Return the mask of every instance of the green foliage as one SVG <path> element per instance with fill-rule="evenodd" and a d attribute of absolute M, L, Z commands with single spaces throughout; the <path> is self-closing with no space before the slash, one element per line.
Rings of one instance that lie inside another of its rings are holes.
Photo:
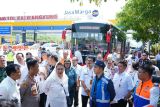
<path fill-rule="evenodd" d="M 151 51 L 153 54 L 154 55 L 156 55 L 160 50 L 160 43 L 157 43 L 153 45 L 152 44 Z"/>
<path fill-rule="evenodd" d="M 131 29 L 135 31 L 133 35 L 133 38 L 138 41 L 140 41 L 140 40 L 144 42 L 150 40 L 154 43 L 157 42 L 158 42 L 159 38 L 160 28 L 160 0 L 128 0 L 128 1 L 121 12 L 117 14 L 118 25 L 123 27 L 122 29 L 126 31 Z"/>
<path fill-rule="evenodd" d="M 118 28 L 114 26 L 112 33 L 112 36 L 113 34 L 115 36 L 116 34 L 118 41 L 122 41 L 121 42 L 126 40 L 126 34 Z"/>

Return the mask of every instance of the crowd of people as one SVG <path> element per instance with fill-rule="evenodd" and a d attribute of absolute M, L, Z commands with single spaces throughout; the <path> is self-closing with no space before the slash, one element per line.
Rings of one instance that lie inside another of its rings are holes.
<path fill-rule="evenodd" d="M 60 57 L 58 51 L 57 54 L 49 53 L 44 50 L 39 51 L 37 54 L 38 57 L 34 57 L 31 52 L 27 52 L 25 57 L 22 53 L 13 53 L 10 48 L 8 57 L 15 55 L 17 61 L 15 64 L 11 57 L 6 66 L 6 58 L 4 55 L 0 55 L 0 107 L 78 107 L 81 103 L 82 107 L 87 107 L 88 102 L 91 107 L 127 107 L 127 103 L 129 107 L 157 107 L 158 102 L 159 98 L 159 85 L 152 82 L 152 75 L 159 75 L 159 69 L 149 58 L 147 52 L 142 53 L 140 58 L 135 52 L 129 61 L 123 60 L 118 60 L 115 53 L 114 53 L 113 57 L 109 57 L 103 60 L 102 54 L 98 54 L 94 62 L 94 58 L 88 55 L 85 59 L 85 64 L 82 65 L 83 61 L 79 61 L 79 57 L 73 55 L 72 59 L 67 51 L 63 50 L 63 57 Z M 79 92 L 83 101 L 79 102 Z M 81 93 L 80 90 L 80 88 L 82 88 Z"/>

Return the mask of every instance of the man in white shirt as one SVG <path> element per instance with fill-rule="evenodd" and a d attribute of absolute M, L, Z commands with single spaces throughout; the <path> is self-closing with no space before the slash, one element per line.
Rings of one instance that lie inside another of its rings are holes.
<path fill-rule="evenodd" d="M 17 53 L 16 56 L 17 62 L 14 63 L 17 64 L 21 66 L 21 69 L 23 69 L 23 67 L 26 67 L 26 63 L 25 62 L 23 53 Z"/>
<path fill-rule="evenodd" d="M 17 61 L 16 64 L 20 65 L 21 76 L 19 80 L 18 81 L 19 86 L 20 85 L 26 77 L 28 74 L 28 69 L 26 63 L 24 59 L 24 57 L 23 53 L 17 53 L 16 56 Z"/>
<path fill-rule="evenodd" d="M 83 64 L 83 61 L 81 52 L 78 50 L 76 50 L 74 54 L 78 59 L 78 64 Z"/>
<path fill-rule="evenodd" d="M 82 107 L 87 107 L 88 100 L 90 92 L 91 85 L 93 77 L 95 76 L 93 68 L 92 64 L 93 66 L 93 58 L 91 57 L 86 57 L 86 67 L 85 65 L 82 69 L 82 73 L 81 74 L 80 79 L 82 86 L 82 94 L 81 92 L 82 98 Z"/>
<path fill-rule="evenodd" d="M 103 61 L 103 57 L 101 53 L 98 53 L 96 59 L 97 60 Z"/>
<path fill-rule="evenodd" d="M 104 69 L 104 75 L 108 78 L 112 80 L 116 72 L 117 74 L 118 71 L 118 67 L 113 64 L 115 63 L 111 60 L 107 60 L 106 65 L 106 67 Z"/>
<path fill-rule="evenodd" d="M 116 62 L 117 60 L 117 55 L 119 54 L 116 53 L 116 49 L 113 49 L 112 57 L 112 61 Z"/>
<path fill-rule="evenodd" d="M 16 81 L 17 80 L 20 78 L 21 74 L 20 70 L 20 66 L 16 64 L 11 64 L 7 66 L 6 69 L 7 77 L 1 82 L 0 87 L 0 99 L 2 99 L 14 102 L 16 105 L 16 107 L 21 107 L 20 96 L 19 88 L 18 87 Z"/>
<path fill-rule="evenodd" d="M 131 90 L 134 88 L 132 79 L 130 75 L 125 71 L 127 66 L 127 61 L 120 61 L 118 64 L 118 69 L 119 69 L 118 73 L 115 74 L 113 80 L 114 87 L 115 89 L 116 95 L 111 105 L 111 107 L 126 107 L 127 103 L 127 100 L 130 98 L 131 94 Z"/>
<path fill-rule="evenodd" d="M 73 57 L 72 60 L 72 68 L 76 71 L 77 77 L 77 85 L 76 92 L 74 100 L 74 107 L 77 107 L 78 105 L 78 100 L 79 96 L 78 98 L 79 93 L 78 95 L 79 91 L 80 83 L 80 75 L 82 71 L 82 67 L 78 64 L 78 58 L 77 57 Z"/>

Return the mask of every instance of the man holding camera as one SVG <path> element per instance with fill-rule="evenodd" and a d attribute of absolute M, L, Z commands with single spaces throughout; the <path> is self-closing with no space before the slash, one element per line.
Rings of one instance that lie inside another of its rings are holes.
<path fill-rule="evenodd" d="M 145 64 L 151 64 L 151 62 L 149 58 L 148 57 L 149 53 L 148 55 L 148 52 L 143 52 L 141 59 L 140 57 L 138 64 L 139 62 L 139 66 L 141 66 Z"/>
<path fill-rule="evenodd" d="M 157 86 L 159 85 L 155 86 L 151 79 L 152 78 L 152 74 L 154 70 L 154 68 L 149 64 L 143 64 L 145 65 L 141 65 L 139 68 L 138 73 L 138 77 L 141 81 L 138 84 L 135 91 L 134 100 L 134 106 L 137 107 L 156 107 L 157 105 L 158 100 L 159 96 L 159 89 L 157 91 L 157 88 L 160 88 Z M 158 87 L 156 88 L 154 87 Z"/>

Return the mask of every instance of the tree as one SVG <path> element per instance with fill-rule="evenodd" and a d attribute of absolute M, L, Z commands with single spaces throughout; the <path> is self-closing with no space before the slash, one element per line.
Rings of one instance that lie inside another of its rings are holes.
<path fill-rule="evenodd" d="M 144 42 L 150 40 L 153 42 L 158 42 L 160 34 L 160 0 L 153 0 L 155 1 L 149 0 L 128 0 L 128 1 L 124 7 L 123 8 L 121 12 L 117 14 L 118 25 L 122 27 L 122 29 L 126 31 L 129 30 L 134 30 L 133 37 L 135 40 L 140 41 L 140 40 Z"/>

